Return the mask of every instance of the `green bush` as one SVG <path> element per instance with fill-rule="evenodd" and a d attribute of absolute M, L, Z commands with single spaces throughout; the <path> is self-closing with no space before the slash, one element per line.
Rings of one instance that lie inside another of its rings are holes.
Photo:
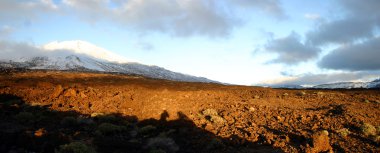
<path fill-rule="evenodd" d="M 97 129 L 97 132 L 103 135 L 113 134 L 124 131 L 125 129 L 126 131 L 126 128 L 122 126 L 115 125 L 110 123 L 103 123 L 99 125 Z"/>
<path fill-rule="evenodd" d="M 60 146 L 58 150 L 54 151 L 57 153 L 96 153 L 95 149 L 86 145 L 86 144 L 79 142 L 71 142 L 73 143 L 62 145 Z"/>
<path fill-rule="evenodd" d="M 306 92 L 302 91 L 300 91 L 295 94 L 298 96 L 302 96 L 306 95 Z"/>
<path fill-rule="evenodd" d="M 118 123 L 119 119 L 113 115 L 100 115 L 102 116 L 97 116 L 99 122 L 102 123 Z"/>
<path fill-rule="evenodd" d="M 146 125 L 148 126 L 145 126 L 139 129 L 138 132 L 140 134 L 146 134 L 155 130 L 156 130 L 156 127 L 151 125 Z"/>
<path fill-rule="evenodd" d="M 19 122 L 25 124 L 29 124 L 34 122 L 35 121 L 35 117 L 32 113 L 26 112 L 21 112 L 14 116 L 14 118 Z"/>
<path fill-rule="evenodd" d="M 154 137 L 156 138 L 151 138 L 149 139 L 145 148 L 149 148 L 151 151 L 154 150 L 159 151 L 159 149 L 162 153 L 162 151 L 169 152 L 177 152 L 179 150 L 179 146 L 177 145 L 173 139 L 165 137 Z"/>
<path fill-rule="evenodd" d="M 74 117 L 68 116 L 70 117 L 66 117 L 62 119 L 61 124 L 62 125 L 67 127 L 76 126 L 78 123 L 76 118 Z"/>
<path fill-rule="evenodd" d="M 344 128 L 336 131 L 340 136 L 344 137 L 348 136 L 351 132 L 346 128 Z"/>
<path fill-rule="evenodd" d="M 372 136 L 376 135 L 377 131 L 375 127 L 372 125 L 367 123 L 363 123 L 360 127 L 362 133 L 367 136 Z"/>

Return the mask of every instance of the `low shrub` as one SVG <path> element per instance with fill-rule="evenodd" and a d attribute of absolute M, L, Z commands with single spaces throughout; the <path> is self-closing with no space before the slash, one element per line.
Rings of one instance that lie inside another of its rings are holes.
<path fill-rule="evenodd" d="M 361 132 L 365 135 L 368 136 L 372 136 L 376 135 L 377 131 L 375 127 L 372 125 L 368 123 L 363 123 L 360 127 Z"/>
<path fill-rule="evenodd" d="M 74 117 L 68 116 L 70 117 L 66 117 L 61 120 L 61 125 L 66 126 L 64 127 L 69 127 L 76 126 L 78 123 L 76 118 Z"/>
<path fill-rule="evenodd" d="M 106 135 L 113 134 L 124 131 L 126 128 L 122 126 L 115 125 L 110 123 L 103 123 L 99 125 L 97 129 L 97 131 L 99 134 Z"/>
<path fill-rule="evenodd" d="M 87 146 L 87 145 L 81 142 L 73 142 L 68 144 L 62 145 L 60 146 L 58 150 L 54 151 L 57 153 L 96 153 L 95 149 L 91 147 Z"/>
<path fill-rule="evenodd" d="M 35 119 L 35 117 L 32 113 L 28 112 L 21 112 L 14 116 L 14 117 L 17 121 L 23 124 L 27 124 L 34 123 Z"/>

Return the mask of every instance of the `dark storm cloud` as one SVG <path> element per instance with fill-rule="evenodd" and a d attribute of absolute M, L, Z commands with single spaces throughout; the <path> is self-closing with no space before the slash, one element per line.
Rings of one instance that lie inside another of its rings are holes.
<path fill-rule="evenodd" d="M 380 57 L 380 38 L 377 36 L 375 31 L 380 27 L 380 0 L 367 0 L 363 1 L 351 0 L 339 0 L 342 6 L 346 11 L 347 17 L 341 20 L 333 21 L 327 24 L 323 24 L 316 30 L 308 34 L 309 40 L 316 45 L 320 45 L 332 43 L 342 45 L 337 49 L 333 50 L 323 58 L 318 64 L 320 67 L 330 69 L 355 71 L 378 70 L 380 69 L 380 61 L 378 57 Z"/>
<path fill-rule="evenodd" d="M 314 45 L 317 46 L 328 44 L 338 44 L 349 43 L 358 40 L 362 38 L 367 38 L 372 36 L 373 34 L 373 29 L 375 26 L 373 20 L 368 19 L 364 18 L 346 18 L 346 19 L 334 21 L 326 23 L 323 23 L 317 27 L 317 28 L 310 32 L 306 35 L 309 43 Z"/>
<path fill-rule="evenodd" d="M 291 36 L 290 36 L 272 41 L 269 41 L 265 49 L 269 51 L 279 53 L 279 57 L 274 62 L 289 64 L 294 64 L 311 59 L 319 56 L 320 49 L 327 45 L 333 44 L 339 46 L 339 49 L 331 51 L 325 58 L 324 56 L 319 64 L 322 68 L 349 70 L 369 70 L 378 69 L 379 65 L 378 59 L 373 58 L 374 55 L 379 55 L 379 50 L 375 44 L 372 43 L 377 40 L 372 40 L 376 36 L 376 32 L 380 27 L 380 0 L 337 0 L 336 6 L 334 12 L 340 12 L 336 15 L 342 15 L 338 19 L 326 20 L 316 20 L 316 26 L 311 30 L 305 34 L 306 43 L 302 43 L 297 39 Z M 360 45 L 353 45 L 365 40 L 371 40 L 370 41 Z M 349 64 L 348 60 L 354 61 Z M 355 51 L 356 49 L 360 49 L 360 51 Z M 337 60 L 338 57 L 342 57 Z"/>
<path fill-rule="evenodd" d="M 371 37 L 376 27 L 378 27 L 380 23 L 380 10 L 379 8 L 380 4 L 380 0 L 360 0 L 362 1 L 354 0 L 338 0 L 339 4 L 341 5 L 341 9 L 337 8 L 333 11 L 341 11 L 345 16 L 344 18 L 327 22 L 321 23 L 313 30 L 307 33 L 307 37 L 310 43 L 318 46 L 326 44 L 335 44 L 350 43 L 359 39 Z"/>
<path fill-rule="evenodd" d="M 292 32 L 289 36 L 282 38 L 271 40 L 266 44 L 265 49 L 267 51 L 272 52 L 278 54 L 278 57 L 272 61 L 271 62 L 275 63 L 296 64 L 300 62 L 306 61 L 310 59 L 315 57 L 319 52 L 320 51 L 319 49 L 309 45 L 301 43 L 300 40 L 299 35 L 294 32 Z"/>
<path fill-rule="evenodd" d="M 364 42 L 359 44 L 344 46 L 332 51 L 331 53 L 323 57 L 319 64 L 320 67 L 325 68 L 341 70 L 349 70 L 353 71 L 370 70 L 380 70 L 380 37 L 377 37 Z"/>

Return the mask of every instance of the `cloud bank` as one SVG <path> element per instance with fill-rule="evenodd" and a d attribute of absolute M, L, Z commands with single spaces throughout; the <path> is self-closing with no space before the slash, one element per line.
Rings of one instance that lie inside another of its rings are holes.
<path fill-rule="evenodd" d="M 100 59 L 112 62 L 124 63 L 129 62 L 137 62 L 133 60 L 128 60 L 125 58 L 112 52 L 105 49 L 97 46 L 85 41 L 77 40 L 73 40 L 71 41 L 61 41 L 63 42 L 54 41 L 46 44 L 42 46 L 36 46 L 31 44 L 23 43 L 18 43 L 6 41 L 0 41 L 0 60 L 18 60 L 24 58 L 29 58 L 39 56 L 59 56 L 80 55 L 85 55 L 93 58 Z"/>
<path fill-rule="evenodd" d="M 272 52 L 279 54 L 277 58 L 271 61 L 271 62 L 276 63 L 283 63 L 291 65 L 292 64 L 297 64 L 297 63 L 309 60 L 317 55 L 320 50 L 317 48 L 310 45 L 301 43 L 300 41 L 300 37 L 297 33 L 293 32 L 289 35 L 289 36 L 272 40 L 269 41 L 265 47 L 266 52 L 267 51 Z"/>
<path fill-rule="evenodd" d="M 199 36 L 214 37 L 227 37 L 234 28 L 241 26 L 244 21 L 242 17 L 236 15 L 236 11 L 243 7 L 264 12 L 269 16 L 279 19 L 286 17 L 279 0 L 181 0 L 64 0 L 56 2 L 52 0 L 18 1 L 12 0 L 2 0 L 0 3 L 0 20 L 30 22 L 35 20 L 40 16 L 48 14 L 62 15 L 78 17 L 83 21 L 91 24 L 95 24 L 99 22 L 106 22 L 115 24 L 124 29 L 134 30 L 142 34 L 153 32 L 165 33 L 177 37 Z"/>
<path fill-rule="evenodd" d="M 379 57 L 380 51 L 378 45 L 375 44 L 380 39 L 376 36 L 376 32 L 380 27 L 380 9 L 377 8 L 380 6 L 380 1 L 376 0 L 356 1 L 358 0 L 337 0 L 337 4 L 339 4 L 335 11 L 340 11 L 342 17 L 329 20 L 315 20 L 316 26 L 311 30 L 305 34 L 305 39 L 304 43 L 292 34 L 284 38 L 279 38 L 269 41 L 264 49 L 270 52 L 274 52 L 278 54 L 278 59 L 274 59 L 276 63 L 282 63 L 292 65 L 312 59 L 320 56 L 321 48 L 328 45 L 337 45 L 338 49 L 331 50 L 318 64 L 321 68 L 340 70 L 354 70 L 356 71 L 375 70 L 379 69 L 379 61 L 374 57 Z M 307 18 L 314 18 L 314 16 L 308 15 Z"/>

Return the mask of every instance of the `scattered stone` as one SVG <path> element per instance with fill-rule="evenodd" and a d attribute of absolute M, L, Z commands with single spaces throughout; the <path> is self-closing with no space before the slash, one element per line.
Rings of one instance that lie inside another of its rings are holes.
<path fill-rule="evenodd" d="M 280 116 L 276 116 L 276 119 L 280 122 L 284 121 L 282 120 L 284 119 Z"/>
<path fill-rule="evenodd" d="M 202 115 L 209 116 L 218 116 L 218 112 L 214 109 L 207 109 L 202 112 L 204 114 Z"/>
<path fill-rule="evenodd" d="M 363 123 L 360 127 L 361 132 L 365 135 L 368 136 L 372 136 L 376 135 L 377 131 L 375 127 L 372 125 L 368 123 Z"/>
<path fill-rule="evenodd" d="M 256 95 L 252 98 L 256 99 L 260 99 L 260 96 L 258 95 Z"/>
<path fill-rule="evenodd" d="M 311 153 L 328 152 L 333 152 L 333 150 L 330 144 L 329 143 L 329 139 L 328 135 L 329 135 L 328 131 L 324 130 L 313 133 L 312 137 L 312 147 L 307 149 L 306 152 Z"/>
<path fill-rule="evenodd" d="M 79 95 L 81 98 L 87 98 L 87 96 L 84 92 L 80 92 Z"/>
<path fill-rule="evenodd" d="M 227 121 L 225 119 L 219 116 L 211 116 L 211 117 L 210 121 L 216 124 L 217 125 L 222 125 Z"/>
<path fill-rule="evenodd" d="M 75 90 L 71 88 L 70 88 L 66 90 L 65 89 L 63 96 L 68 97 L 75 97 L 77 94 L 76 90 Z"/>
<path fill-rule="evenodd" d="M 92 112 L 91 117 L 103 116 L 105 114 L 103 113 L 93 113 Z"/>
<path fill-rule="evenodd" d="M 41 137 L 47 133 L 47 131 L 43 128 L 41 128 L 39 129 L 34 132 L 34 136 L 37 137 Z"/>
<path fill-rule="evenodd" d="M 54 89 L 53 93 L 51 94 L 51 98 L 56 98 L 61 95 L 62 91 L 63 93 L 63 89 L 62 85 L 57 85 Z"/>
<path fill-rule="evenodd" d="M 250 107 L 249 110 L 249 112 L 254 112 L 256 109 L 254 107 Z"/>
<path fill-rule="evenodd" d="M 282 96 L 288 96 L 290 94 L 286 93 L 283 93 Z"/>

